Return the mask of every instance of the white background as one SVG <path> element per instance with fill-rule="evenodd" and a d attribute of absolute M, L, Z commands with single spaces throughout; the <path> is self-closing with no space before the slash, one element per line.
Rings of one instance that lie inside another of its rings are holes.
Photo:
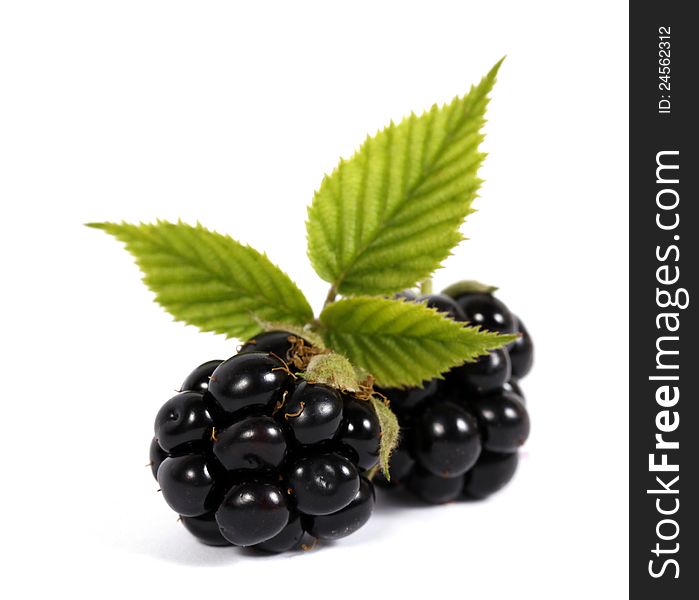
<path fill-rule="evenodd" d="M 2 291 L 3 455 L 0 541 L 3 551 L 3 597 L 144 598 L 391 597 L 550 598 L 620 598 L 627 594 L 627 207 L 627 3 L 591 1 L 575 6 L 561 2 L 255 2 L 138 2 L 5 2 L 0 9 L 0 176 Z M 207 548 L 192 541 L 163 502 L 145 465 L 154 414 L 195 364 L 231 354 L 236 344 L 173 322 L 151 300 L 130 257 L 110 238 L 81 224 L 93 220 L 195 219 L 266 251 L 294 277 L 318 308 L 326 290 L 305 260 L 304 211 L 324 172 L 386 122 L 465 92 L 504 54 L 508 54 L 492 97 L 479 211 L 463 227 L 467 240 L 436 276 L 436 288 L 466 277 L 499 284 L 502 298 L 523 316 L 538 346 L 535 372 L 524 382 L 534 427 L 515 481 L 490 501 L 433 508 L 399 505 L 380 495 L 374 519 L 354 537 L 306 553 L 259 559 L 234 549 Z"/>

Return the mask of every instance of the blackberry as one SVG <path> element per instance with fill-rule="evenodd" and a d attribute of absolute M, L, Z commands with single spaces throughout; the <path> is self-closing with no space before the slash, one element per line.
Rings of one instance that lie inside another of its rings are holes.
<path fill-rule="evenodd" d="M 440 380 L 436 379 L 432 379 L 424 384 L 420 387 L 401 389 L 388 388 L 384 389 L 380 388 L 377 391 L 391 400 L 391 407 L 395 412 L 399 412 L 407 417 L 421 404 L 427 400 L 437 396 L 442 390 L 442 384 Z"/>
<path fill-rule="evenodd" d="M 243 354 L 253 352 L 261 352 L 270 354 L 286 361 L 293 347 L 293 339 L 297 336 L 287 331 L 269 331 L 261 334 L 249 340 L 241 346 L 238 354 Z"/>
<path fill-rule="evenodd" d="M 459 477 L 474 465 L 481 451 L 481 443 L 476 420 L 466 409 L 451 402 L 435 402 L 421 411 L 414 422 L 410 439 L 412 454 L 423 468 L 435 475 L 446 478 Z"/>
<path fill-rule="evenodd" d="M 165 459 L 158 470 L 158 480 L 165 500 L 174 511 L 184 516 L 200 516 L 213 509 L 215 504 L 213 496 L 214 480 L 205 456 L 199 453 L 186 455 L 179 457 L 169 457 Z"/>
<path fill-rule="evenodd" d="M 334 540 L 346 537 L 361 528 L 369 519 L 373 511 L 375 500 L 374 487 L 370 481 L 362 477 L 359 484 L 359 488 L 354 497 L 348 505 L 336 512 L 326 515 L 305 515 L 304 520 L 306 529 L 312 536 L 322 540 Z"/>
<path fill-rule="evenodd" d="M 270 553 L 279 553 L 291 550 L 299 546 L 303 538 L 305 533 L 299 513 L 294 512 L 290 516 L 286 526 L 276 535 L 265 541 L 257 544 L 253 547 L 259 550 Z"/>
<path fill-rule="evenodd" d="M 424 303 L 429 307 L 436 309 L 437 311 L 445 314 L 455 321 L 466 321 L 466 316 L 460 305 L 452 298 L 444 294 L 430 294 L 418 297 L 415 301 Z"/>
<path fill-rule="evenodd" d="M 325 385 L 312 384 L 302 381 L 296 385 L 292 393 L 285 403 L 283 416 L 293 433 L 295 439 L 299 444 L 310 445 L 334 438 L 337 434 L 343 419 L 343 401 L 339 391 Z"/>
<path fill-rule="evenodd" d="M 497 393 L 480 397 L 471 401 L 468 408 L 475 416 L 478 422 L 483 439 L 483 447 L 490 452 L 509 453 L 516 452 L 520 446 L 524 444 L 529 435 L 530 425 L 527 411 L 519 396 L 510 392 L 502 391 Z"/>
<path fill-rule="evenodd" d="M 503 454 L 483 452 L 478 462 L 464 478 L 464 494 L 468 497 L 479 499 L 484 498 L 498 491 L 508 483 L 514 475 L 518 464 L 518 453 Z"/>
<path fill-rule="evenodd" d="M 511 366 L 508 351 L 502 347 L 478 358 L 475 362 L 468 362 L 451 370 L 447 377 L 452 386 L 476 395 L 494 391 L 501 387 L 511 379 Z"/>
<path fill-rule="evenodd" d="M 218 408 L 227 415 L 231 416 L 246 408 L 255 407 L 262 410 L 271 411 L 281 399 L 291 382 L 291 377 L 286 371 L 283 363 L 278 359 L 268 354 L 259 352 L 252 352 L 233 356 L 219 365 L 211 376 L 208 392 L 213 398 Z"/>
<path fill-rule="evenodd" d="M 257 336 L 256 343 L 243 345 L 241 352 L 225 361 L 210 361 L 196 368 L 186 379 L 181 392 L 166 402 L 157 414 L 150 449 L 151 468 L 166 502 L 179 516 L 186 530 L 204 544 L 250 546 L 265 552 L 281 552 L 297 548 L 306 534 L 322 539 L 339 539 L 361 528 L 370 517 L 374 503 L 374 487 L 364 474 L 377 464 L 381 427 L 370 404 L 325 385 L 307 382 L 291 372 L 285 358 L 259 348 L 279 350 L 278 341 L 289 334 L 282 332 L 273 336 Z"/>
<path fill-rule="evenodd" d="M 220 360 L 212 360 L 200 365 L 189 374 L 181 386 L 181 391 L 194 391 L 203 392 L 208 390 L 209 382 L 210 378 L 213 374 L 214 370 L 224 361 Z"/>
<path fill-rule="evenodd" d="M 213 453 L 223 467 L 228 471 L 247 470 L 262 470 L 279 468 L 287 455 L 287 446 L 286 437 L 282 426 L 274 418 L 264 415 L 249 417 L 235 423 L 217 435 L 213 444 Z"/>
<path fill-rule="evenodd" d="M 524 378 L 531 370 L 533 363 L 533 343 L 530 335 L 521 320 L 515 317 L 516 321 L 516 329 L 521 335 L 516 341 L 512 343 L 509 349 L 509 355 L 511 363 L 511 369 L 512 377 L 516 379 Z"/>
<path fill-rule="evenodd" d="M 158 443 L 162 449 L 169 452 L 175 448 L 187 445 L 194 445 L 198 442 L 203 442 L 210 434 L 213 424 L 213 419 L 209 410 L 205 396 L 199 392 L 182 392 L 165 403 L 156 416 L 154 430 Z"/>
<path fill-rule="evenodd" d="M 215 517 L 215 513 L 211 512 L 198 517 L 192 517 L 180 516 L 180 520 L 186 529 L 195 537 L 203 543 L 214 546 L 228 546 L 232 544 L 222 535 Z"/>
<path fill-rule="evenodd" d="M 151 442 L 149 453 L 150 462 L 149 464 L 154 478 L 157 480 L 157 473 L 160 465 L 168 457 L 168 453 L 161 448 L 156 437 L 154 437 Z"/>
<path fill-rule="evenodd" d="M 404 488 L 427 503 L 436 504 L 453 501 L 461 497 L 483 498 L 499 490 L 512 479 L 518 464 L 518 450 L 529 435 L 530 422 L 519 382 L 530 371 L 533 361 L 533 346 L 531 338 L 521 321 L 511 313 L 506 305 L 489 293 L 457 293 L 448 301 L 444 301 L 445 294 L 427 296 L 420 299 L 456 320 L 464 320 L 483 328 L 503 333 L 521 332 L 521 337 L 506 347 L 491 352 L 475 361 L 452 369 L 442 381 L 432 380 L 417 388 L 379 390 L 388 398 L 401 426 L 402 440 L 391 457 L 390 468 L 391 480 L 387 481 L 380 473 L 376 478 L 377 484 L 387 488 Z M 446 290 L 460 289 L 457 285 Z"/>
<path fill-rule="evenodd" d="M 466 321 L 473 325 L 478 325 L 487 330 L 503 333 L 512 333 L 516 331 L 516 323 L 515 318 L 505 304 L 491 294 L 487 293 L 466 293 L 453 298 L 462 311 Z"/>
<path fill-rule="evenodd" d="M 407 489 L 424 501 L 431 504 L 440 504 L 452 501 L 456 499 L 461 495 L 463 488 L 463 477 L 446 478 L 435 475 L 419 466 L 411 472 L 407 480 L 406 485 Z"/>
<path fill-rule="evenodd" d="M 346 397 L 344 403 L 343 420 L 340 432 L 339 440 L 345 447 L 349 448 L 349 455 L 352 460 L 359 468 L 367 470 L 378 464 L 381 429 L 377 416 L 367 402 L 361 401 Z"/>
<path fill-rule="evenodd" d="M 526 405 L 526 400 L 522 389 L 517 380 L 511 379 L 502 386 L 502 390 L 504 391 L 513 393 L 517 395 L 522 403 Z"/>
<path fill-rule="evenodd" d="M 252 480 L 233 485 L 227 493 L 215 513 L 215 517 L 223 537 L 235 545 L 248 546 L 262 543 L 273 538 L 281 532 L 289 522 L 290 512 L 286 495 L 279 486 L 267 482 Z"/>
<path fill-rule="evenodd" d="M 360 482 L 357 468 L 348 458 L 336 453 L 329 453 L 301 458 L 290 466 L 288 480 L 290 493 L 295 497 L 298 509 L 303 513 L 313 515 L 327 515 L 340 510 L 349 504 L 358 491 Z"/>

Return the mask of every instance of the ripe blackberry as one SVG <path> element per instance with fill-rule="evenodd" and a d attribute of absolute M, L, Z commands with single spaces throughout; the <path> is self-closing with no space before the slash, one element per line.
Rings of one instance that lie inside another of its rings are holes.
<path fill-rule="evenodd" d="M 517 380 L 511 379 L 502 386 L 502 390 L 504 391 L 513 393 L 517 395 L 522 403 L 526 405 L 526 399 L 522 390 L 522 389 Z"/>
<path fill-rule="evenodd" d="M 428 399 L 436 397 L 442 390 L 442 382 L 437 379 L 433 379 L 418 387 L 401 389 L 387 388 L 378 388 L 378 392 L 382 394 L 391 400 L 391 407 L 396 412 L 400 412 L 407 417 L 420 405 Z"/>
<path fill-rule="evenodd" d="M 466 321 L 473 325 L 478 325 L 487 330 L 503 333 L 512 333 L 516 331 L 516 323 L 515 318 L 505 304 L 491 294 L 487 293 L 464 293 L 453 298 L 463 312 Z"/>
<path fill-rule="evenodd" d="M 240 347 L 238 354 L 254 352 L 262 352 L 274 355 L 283 360 L 287 360 L 289 353 L 293 347 L 293 339 L 297 336 L 287 331 L 269 331 L 261 334 L 249 340 Z"/>
<path fill-rule="evenodd" d="M 369 402 L 341 393 L 329 386 L 307 382 L 292 373 L 283 359 L 257 349 L 279 341 L 280 335 L 257 337 L 256 351 L 245 351 L 225 361 L 211 361 L 195 369 L 185 381 L 183 391 L 166 402 L 156 416 L 150 450 L 150 466 L 166 502 L 178 513 L 185 528 L 197 539 L 206 544 L 250 546 L 266 552 L 280 552 L 297 548 L 305 534 L 331 540 L 346 536 L 364 525 L 373 511 L 374 487 L 362 474 L 377 463 L 381 432 L 378 420 Z"/>
<path fill-rule="evenodd" d="M 516 379 L 523 379 L 530 371 L 533 364 L 533 343 L 530 335 L 521 320 L 515 317 L 516 321 L 516 330 L 522 335 L 509 346 L 509 354 L 511 365 L 512 377 Z"/>
<path fill-rule="evenodd" d="M 289 469 L 288 480 L 290 493 L 295 497 L 297 507 L 303 513 L 311 515 L 326 515 L 339 511 L 350 503 L 358 491 L 360 482 L 357 468 L 348 458 L 336 453 L 329 453 L 304 457 L 291 464 Z"/>
<path fill-rule="evenodd" d="M 511 392 L 503 391 L 476 398 L 469 402 L 469 409 L 477 419 L 483 440 L 483 446 L 487 451 L 502 453 L 515 453 L 528 437 L 530 426 L 527 410 L 519 397 Z"/>
<path fill-rule="evenodd" d="M 282 398 L 291 382 L 291 377 L 280 360 L 268 354 L 260 352 L 251 352 L 233 356 L 217 367 L 211 377 L 208 391 L 219 409 L 229 417 L 246 408 L 254 407 L 264 411 L 271 411 Z"/>
<path fill-rule="evenodd" d="M 343 399 L 338 391 L 326 385 L 310 384 L 302 380 L 300 383 L 296 384 L 293 391 L 285 403 L 283 416 L 298 443 L 304 445 L 310 445 L 333 439 L 337 434 L 343 419 Z"/>
<path fill-rule="evenodd" d="M 503 386 L 511 378 L 511 366 L 507 349 L 500 348 L 478 358 L 475 362 L 468 362 L 451 370 L 447 377 L 451 386 L 474 394 L 481 394 L 491 392 Z"/>
<path fill-rule="evenodd" d="M 192 517 L 180 516 L 180 520 L 186 529 L 195 537 L 204 544 L 215 546 L 228 546 L 232 544 L 221 534 L 214 512 L 210 512 L 198 517 Z"/>
<path fill-rule="evenodd" d="M 213 424 L 213 420 L 205 396 L 200 392 L 182 392 L 166 402 L 156 416 L 154 430 L 158 443 L 163 450 L 170 452 L 176 448 L 203 442 L 210 434 Z"/>
<path fill-rule="evenodd" d="M 452 316 L 494 331 L 505 332 L 521 331 L 523 335 L 507 347 L 493 351 L 474 362 L 452 369 L 442 381 L 433 380 L 418 388 L 381 390 L 389 399 L 401 425 L 402 437 L 399 447 L 391 456 L 390 483 L 380 473 L 375 480 L 381 487 L 406 489 L 427 503 L 436 504 L 453 501 L 460 497 L 483 498 L 499 490 L 512 479 L 518 464 L 518 449 L 528 437 L 530 424 L 519 382 L 530 370 L 533 362 L 533 347 L 531 338 L 519 319 L 513 316 L 506 305 L 490 294 L 469 292 L 455 295 L 453 299 L 463 317 L 446 302 L 439 304 L 443 295 L 428 296 L 434 307 Z"/>
<path fill-rule="evenodd" d="M 229 489 L 215 513 L 215 517 L 222 535 L 234 545 L 249 546 L 261 543 L 271 539 L 280 533 L 289 522 L 290 514 L 287 497 L 280 487 L 268 482 L 251 480 L 234 485 Z"/>
<path fill-rule="evenodd" d="M 498 491 L 510 481 L 516 471 L 518 463 L 518 453 L 503 454 L 483 452 L 477 464 L 466 475 L 464 479 L 464 492 L 465 496 L 479 499 L 484 498 Z"/>
<path fill-rule="evenodd" d="M 360 401 L 346 396 L 344 402 L 343 421 L 340 431 L 339 440 L 353 462 L 361 469 L 367 470 L 375 466 L 378 462 L 381 430 L 377 416 L 367 402 Z"/>
<path fill-rule="evenodd" d="M 189 374 L 181 386 L 181 391 L 189 391 L 204 392 L 208 389 L 210 377 L 211 377 L 214 371 L 223 361 L 221 360 L 212 360 L 200 365 Z"/>
<path fill-rule="evenodd" d="M 411 472 L 406 483 L 407 489 L 426 502 L 432 504 L 440 504 L 452 501 L 456 499 L 461 495 L 463 487 L 463 477 L 446 478 L 435 475 L 419 466 Z"/>
<path fill-rule="evenodd" d="M 286 457 L 287 451 L 287 444 L 284 429 L 274 418 L 265 415 L 248 417 L 236 422 L 216 435 L 213 445 L 213 453 L 223 467 L 229 471 L 249 470 L 253 471 L 274 469 L 280 467 Z"/>
<path fill-rule="evenodd" d="M 169 457 L 165 459 L 158 470 L 158 481 L 165 500 L 174 511 L 184 516 L 200 516 L 215 508 L 214 487 L 214 480 L 206 458 L 203 454 L 196 453 L 177 457 Z"/>
<path fill-rule="evenodd" d="M 306 515 L 304 518 L 306 530 L 314 537 L 323 540 L 336 540 L 347 536 L 353 533 L 363 526 L 369 519 L 373 511 L 375 496 L 374 487 L 370 481 L 363 477 L 360 481 L 359 488 L 354 497 L 348 505 L 336 512 L 326 515 Z"/>
<path fill-rule="evenodd" d="M 291 550 L 299 546 L 302 539 L 305 533 L 299 513 L 295 512 L 290 515 L 286 526 L 276 535 L 265 541 L 257 544 L 253 547 L 259 550 L 270 553 L 279 553 Z"/>
<path fill-rule="evenodd" d="M 160 446 L 156 437 L 154 437 L 151 442 L 149 453 L 150 462 L 149 465 L 152 471 L 153 476 L 157 481 L 157 474 L 159 467 L 164 460 L 168 457 L 168 453 L 163 450 Z"/>
<path fill-rule="evenodd" d="M 415 301 L 424 303 L 429 307 L 436 309 L 437 311 L 445 314 L 455 321 L 466 321 L 466 315 L 458 303 L 450 297 L 444 294 L 430 294 L 418 297 Z"/>
<path fill-rule="evenodd" d="M 476 420 L 466 409 L 454 403 L 441 401 L 433 403 L 426 407 L 416 416 L 409 439 L 412 453 L 418 463 L 425 469 L 435 475 L 446 478 L 458 477 L 472 467 L 481 452 L 481 443 Z"/>

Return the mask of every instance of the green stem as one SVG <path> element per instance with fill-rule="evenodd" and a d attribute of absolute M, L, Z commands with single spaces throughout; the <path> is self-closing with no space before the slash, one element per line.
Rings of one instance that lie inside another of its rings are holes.
<path fill-rule="evenodd" d="M 336 290 L 335 285 L 331 285 L 331 286 L 326 297 L 323 308 L 324 308 L 330 304 L 335 300 L 337 294 Z"/>
<path fill-rule="evenodd" d="M 420 283 L 420 291 L 421 295 L 425 295 L 432 294 L 433 290 L 432 278 L 428 277 Z"/>
<path fill-rule="evenodd" d="M 365 478 L 371 481 L 373 480 L 380 470 L 380 466 L 381 465 L 377 464 L 372 467 L 364 474 Z"/>

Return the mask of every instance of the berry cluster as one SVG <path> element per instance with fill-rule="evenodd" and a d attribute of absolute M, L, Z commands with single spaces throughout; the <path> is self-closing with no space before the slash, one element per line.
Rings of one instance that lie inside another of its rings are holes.
<path fill-rule="evenodd" d="M 530 426 L 525 400 L 518 383 L 530 370 L 533 362 L 532 340 L 522 322 L 498 299 L 488 292 L 458 291 L 454 286 L 441 293 L 418 297 L 408 290 L 398 295 L 407 301 L 423 302 L 454 319 L 500 333 L 521 333 L 520 337 L 507 347 L 493 351 L 474 362 L 452 369 L 443 380 L 433 379 L 420 388 L 380 390 L 389 399 L 401 425 L 401 443 L 391 457 L 389 482 L 379 474 L 375 481 L 385 487 L 404 487 L 428 503 L 443 503 L 462 497 L 483 498 L 502 488 L 514 475 L 518 462 L 518 449 L 528 438 Z"/>
<path fill-rule="evenodd" d="M 245 344 L 236 355 L 225 361 L 210 361 L 196 368 L 186 379 L 179 394 L 167 401 L 157 414 L 150 453 L 152 469 L 168 505 L 180 515 L 182 523 L 197 538 L 206 544 L 250 546 L 269 552 L 283 552 L 299 545 L 305 532 L 318 539 L 338 539 L 353 533 L 368 521 L 374 506 L 374 488 L 364 473 L 378 462 L 381 426 L 370 405 L 323 384 L 312 384 L 298 377 L 287 362 L 294 338 L 287 332 L 269 332 Z"/>

